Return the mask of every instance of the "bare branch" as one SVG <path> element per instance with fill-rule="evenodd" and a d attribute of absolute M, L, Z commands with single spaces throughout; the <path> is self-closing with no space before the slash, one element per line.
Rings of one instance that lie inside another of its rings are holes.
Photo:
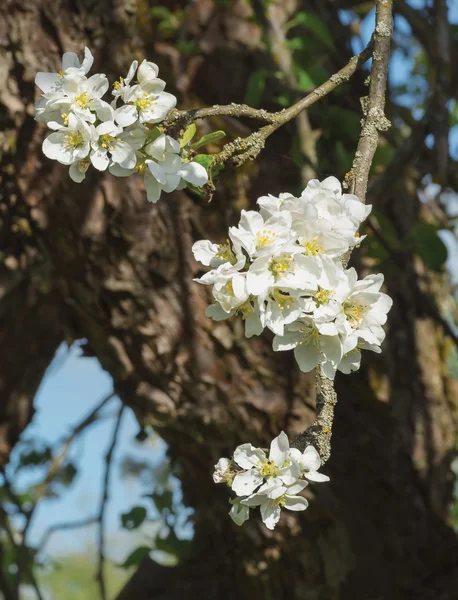
<path fill-rule="evenodd" d="M 378 130 L 386 130 L 390 125 L 384 114 L 385 97 L 392 30 L 393 30 L 392 11 L 392 0 L 376 0 L 376 23 L 373 39 L 373 60 L 370 80 L 369 97 L 362 100 L 363 114 L 362 128 L 352 168 L 346 179 L 347 188 L 351 184 L 351 189 L 360 199 L 364 204 L 365 200 L 370 168 L 378 142 Z M 337 399 L 333 381 L 329 380 L 320 367 L 316 375 L 317 381 L 316 419 L 308 429 L 294 440 L 293 445 L 303 451 L 308 444 L 315 446 L 324 463 L 329 459 L 331 451 L 331 440 L 334 411 Z M 342 260 L 344 268 L 348 263 L 349 255 Z"/>
<path fill-rule="evenodd" d="M 271 113 L 263 109 L 256 109 L 246 105 L 233 103 L 228 105 L 215 105 L 210 107 L 186 110 L 179 110 L 175 109 L 170 112 L 164 121 L 164 123 L 170 126 L 174 126 L 178 124 L 185 123 L 200 119 L 217 116 L 228 116 L 236 118 L 244 117 L 264 121 L 271 123 L 275 121 L 275 117 L 276 113 Z"/>
<path fill-rule="evenodd" d="M 97 420 L 97 416 L 101 409 L 113 398 L 115 394 L 114 392 L 110 392 L 107 396 L 105 396 L 87 416 L 83 418 L 83 420 L 75 426 L 69 435 L 64 440 L 60 451 L 52 460 L 47 473 L 44 479 L 37 487 L 35 494 L 35 500 L 36 502 L 44 496 L 49 485 L 57 474 L 62 464 L 66 457 L 72 443 L 78 435 Z"/>
<path fill-rule="evenodd" d="M 100 596 L 102 600 L 107 600 L 107 596 L 106 585 L 104 575 L 105 551 L 105 510 L 108 499 L 111 474 L 111 465 L 114 451 L 117 441 L 125 405 L 122 404 L 119 411 L 113 433 L 112 441 L 105 457 L 105 471 L 103 489 L 101 501 L 97 519 L 99 524 L 98 539 L 98 565 L 96 579 L 99 585 Z"/>
<path fill-rule="evenodd" d="M 379 131 L 385 131 L 390 127 L 390 123 L 386 118 L 384 113 L 386 88 L 393 22 L 392 15 L 392 0 L 376 0 L 376 25 L 374 35 L 374 41 L 373 60 L 370 79 L 369 96 L 361 100 L 363 112 L 362 128 L 351 171 L 347 174 L 344 185 L 360 198 L 361 202 L 365 203 L 370 168 L 378 143 Z"/>
<path fill-rule="evenodd" d="M 335 74 L 330 77 L 330 79 L 314 90 L 289 108 L 274 114 L 274 119 L 272 123 L 264 127 L 245 138 L 238 138 L 224 147 L 222 151 L 214 156 L 214 161 L 224 163 L 231 160 L 235 166 L 239 166 L 247 160 L 253 160 L 260 152 L 264 147 L 266 139 L 279 128 L 294 118 L 302 111 L 309 107 L 332 91 L 339 85 L 345 81 L 348 81 L 358 68 L 370 58 L 373 44 L 371 39 L 371 41 L 363 52 L 351 58 L 347 65 Z"/>
<path fill-rule="evenodd" d="M 69 530 L 81 528 L 94 524 L 98 522 L 98 516 L 96 516 L 71 522 L 63 522 L 51 525 L 45 532 L 42 537 L 38 545 L 39 551 L 43 551 L 49 540 L 54 533 L 58 531 Z"/>

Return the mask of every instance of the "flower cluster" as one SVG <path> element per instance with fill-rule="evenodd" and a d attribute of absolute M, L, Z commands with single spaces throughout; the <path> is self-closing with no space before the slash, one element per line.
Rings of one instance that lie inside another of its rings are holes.
<path fill-rule="evenodd" d="M 82 182 L 90 165 L 101 171 L 108 169 L 115 176 L 127 176 L 136 172 L 143 174 L 148 200 L 156 202 L 163 191 L 168 192 L 185 188 L 188 183 L 198 186 L 204 186 L 208 180 L 207 172 L 203 166 L 191 160 L 178 141 L 165 134 L 160 124 L 177 103 L 174 95 L 164 91 L 165 82 L 158 78 L 159 69 L 154 63 L 144 60 L 139 66 L 137 61 L 133 61 L 125 78 L 120 78 L 112 87 L 113 102 L 109 103 L 102 99 L 110 86 L 105 74 L 87 75 L 93 63 L 93 56 L 86 47 L 84 59 L 81 64 L 76 54 L 67 52 L 63 55 L 62 70 L 58 73 L 38 72 L 34 81 L 43 93 L 36 106 L 36 119 L 54 131 L 44 140 L 43 151 L 46 156 L 70 167 L 69 175 L 76 182 Z"/>
<path fill-rule="evenodd" d="M 229 227 L 229 237 L 225 243 L 219 245 L 203 239 L 192 246 L 195 259 L 213 268 L 196 281 L 211 286 L 215 302 L 207 308 L 206 314 L 215 320 L 222 320 L 238 314 L 244 319 L 246 336 L 259 335 L 266 327 L 274 333 L 273 346 L 274 351 L 293 350 L 300 369 L 307 373 L 319 365 L 328 378 L 333 379 L 337 370 L 347 373 L 359 369 L 362 349 L 378 352 L 385 335 L 382 327 L 392 303 L 391 298 L 380 291 L 383 281 L 383 274 L 370 275 L 359 281 L 355 269 L 343 269 L 342 256 L 363 240 L 356 231 L 372 207 L 363 205 L 355 195 L 343 194 L 340 183 L 334 176 L 321 181 L 311 180 L 299 198 L 286 194 L 258 198 L 259 211 L 242 211 L 238 227 Z"/>
<path fill-rule="evenodd" d="M 274 529 L 280 518 L 281 508 L 296 511 L 304 511 L 308 505 L 307 500 L 298 494 L 308 485 L 308 481 L 319 482 L 330 481 L 327 476 L 318 472 L 321 465 L 321 460 L 315 448 L 309 445 L 303 453 L 294 448 L 290 448 L 287 435 L 283 432 L 272 441 L 268 457 L 264 450 L 254 447 L 249 443 L 238 446 L 234 453 L 233 459 L 221 458 L 215 466 L 213 478 L 215 483 L 226 483 L 235 493 L 237 498 L 230 501 L 232 507 L 229 513 L 236 525 L 242 525 L 249 517 L 250 508 L 259 506 L 262 519 L 267 528 Z"/>

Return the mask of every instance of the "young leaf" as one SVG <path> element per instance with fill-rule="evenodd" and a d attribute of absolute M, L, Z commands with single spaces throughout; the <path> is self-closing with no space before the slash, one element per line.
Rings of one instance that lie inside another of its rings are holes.
<path fill-rule="evenodd" d="M 198 141 L 191 145 L 191 148 L 195 150 L 206 144 L 213 143 L 225 137 L 226 133 L 220 130 L 218 131 L 212 132 L 201 137 Z"/>
<path fill-rule="evenodd" d="M 183 147 L 187 145 L 193 138 L 196 132 L 196 125 L 192 122 L 187 128 L 182 135 L 179 140 L 180 146 Z"/>
<path fill-rule="evenodd" d="M 206 154 L 198 154 L 193 158 L 193 162 L 196 162 L 201 165 L 206 169 L 208 170 L 212 164 L 213 160 L 213 156 Z"/>

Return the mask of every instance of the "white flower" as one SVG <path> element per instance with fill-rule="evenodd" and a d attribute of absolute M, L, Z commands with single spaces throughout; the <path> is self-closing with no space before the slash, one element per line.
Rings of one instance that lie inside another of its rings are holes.
<path fill-rule="evenodd" d="M 176 140 L 165 134 L 158 137 L 145 148 L 145 152 L 153 160 L 147 159 L 145 163 L 153 176 L 157 183 L 157 196 L 159 199 L 161 191 L 170 192 L 185 186 L 187 182 L 200 186 L 205 185 L 209 179 L 205 168 L 197 163 L 189 163 L 183 164 L 179 155 L 181 150 L 180 144 Z M 150 190 L 150 196 L 154 195 L 153 190 Z"/>
<path fill-rule="evenodd" d="M 226 312 L 219 303 L 209 305 L 206 310 L 206 315 L 216 321 L 227 319 L 235 315 L 240 315 L 245 325 L 245 334 L 247 338 L 260 335 L 264 329 L 265 317 L 261 317 L 261 313 L 258 302 L 250 298 L 249 298 L 230 312 Z"/>
<path fill-rule="evenodd" d="M 214 466 L 215 470 L 213 476 L 213 481 L 216 483 L 220 483 L 227 482 L 227 472 L 231 464 L 231 460 L 227 458 L 220 458 L 216 465 Z"/>
<path fill-rule="evenodd" d="M 90 149 L 90 144 L 94 134 L 94 127 L 72 114 L 70 114 L 68 120 L 68 126 L 62 126 L 56 123 L 52 124 L 56 131 L 52 133 L 44 140 L 42 148 L 44 153 L 48 158 L 56 160 L 62 164 L 69 165 L 75 162 L 80 161 L 88 156 Z"/>
<path fill-rule="evenodd" d="M 169 93 L 163 91 L 165 87 L 165 82 L 157 77 L 156 79 L 146 80 L 125 90 L 123 97 L 125 104 L 115 110 L 115 116 L 116 120 L 121 126 L 125 127 L 132 124 L 138 119 L 141 123 L 157 123 L 163 120 L 168 113 L 176 106 L 176 97 Z M 140 78 L 141 65 L 138 69 L 138 77 Z"/>
<path fill-rule="evenodd" d="M 118 99 L 130 90 L 130 83 L 135 75 L 138 65 L 138 61 L 134 60 L 131 64 L 129 68 L 128 72 L 125 78 L 122 77 L 117 81 L 113 84 L 112 94 L 115 98 L 113 108 L 116 108 L 116 104 Z"/>
<path fill-rule="evenodd" d="M 263 217 L 257 211 L 248 211 L 242 210 L 238 227 L 229 227 L 229 235 L 233 243 L 242 247 L 252 259 L 267 255 L 272 255 L 281 247 L 291 240 L 291 215 L 288 213 L 280 213 L 264 221 Z"/>
<path fill-rule="evenodd" d="M 283 335 L 275 335 L 273 342 L 273 347 L 274 351 L 284 351 L 293 349 L 295 358 L 301 371 L 306 372 L 313 370 L 316 366 L 320 365 L 326 377 L 330 379 L 334 379 L 337 368 L 342 358 L 342 344 L 339 335 L 332 336 L 322 335 L 311 317 L 303 316 L 301 319 L 285 327 L 285 331 Z"/>
<path fill-rule="evenodd" d="M 275 478 L 265 483 L 256 493 L 251 495 L 247 498 L 240 501 L 240 504 L 250 507 L 260 506 L 261 518 L 268 529 L 273 530 L 280 519 L 281 507 L 293 511 L 304 511 L 308 506 L 308 501 L 301 496 L 297 495 L 308 485 L 308 481 L 297 481 L 293 484 L 289 486 L 285 486 L 279 478 Z"/>
<path fill-rule="evenodd" d="M 69 172 L 70 177 L 73 181 L 77 183 L 81 183 L 85 179 L 86 173 L 90 165 L 90 160 L 85 159 L 75 162 L 70 165 Z"/>
<path fill-rule="evenodd" d="M 299 449 L 293 448 L 291 449 L 289 454 L 290 458 L 298 463 L 300 467 L 302 475 L 311 481 L 318 482 L 322 482 L 329 481 L 329 477 L 323 474 L 318 472 L 318 470 L 321 466 L 321 460 L 317 451 L 313 446 L 308 445 L 302 454 Z"/>
<path fill-rule="evenodd" d="M 70 78 L 79 79 L 84 77 L 90 69 L 93 63 L 93 57 L 89 49 L 85 46 L 84 53 L 84 61 L 80 64 L 77 54 L 69 52 L 63 54 L 62 61 L 62 69 L 59 73 L 47 72 L 38 72 L 35 77 L 35 83 L 42 91 L 47 99 L 54 98 L 53 94 L 60 96 L 62 89 L 62 85 L 63 81 Z"/>
<path fill-rule="evenodd" d="M 250 510 L 248 506 L 242 505 L 240 501 L 233 501 L 231 509 L 229 514 L 233 521 L 239 526 L 243 525 L 243 524 L 249 517 L 249 510 Z"/>
<path fill-rule="evenodd" d="M 300 474 L 300 470 L 298 464 L 288 459 L 289 443 L 287 435 L 282 431 L 279 436 L 272 441 L 268 458 L 262 449 L 253 447 L 251 444 L 243 444 L 237 447 L 234 453 L 234 461 L 245 471 L 235 476 L 232 486 L 232 490 L 239 496 L 247 496 L 251 494 L 263 483 L 264 479 L 269 479 L 274 478 L 280 481 L 282 485 L 291 485 L 295 483 Z"/>
<path fill-rule="evenodd" d="M 110 163 L 109 153 L 111 156 L 111 162 L 117 164 L 124 169 L 133 169 L 137 163 L 136 151 L 142 147 L 146 138 L 146 134 L 143 127 L 139 127 L 133 126 L 125 130 L 118 126 L 112 121 L 106 121 L 95 128 L 96 136 L 91 143 L 92 149 L 90 158 L 92 163 L 95 168 L 102 171 L 107 169 Z"/>
<path fill-rule="evenodd" d="M 114 120 L 114 112 L 111 105 L 101 99 L 108 89 L 109 85 L 107 78 L 104 74 L 96 74 L 87 79 L 86 77 L 78 79 L 69 78 L 62 81 L 62 93 L 60 97 L 50 100 L 48 104 L 48 110 L 53 110 L 60 109 L 64 125 L 71 112 L 83 120 L 94 123 L 98 117 L 101 121 Z"/>

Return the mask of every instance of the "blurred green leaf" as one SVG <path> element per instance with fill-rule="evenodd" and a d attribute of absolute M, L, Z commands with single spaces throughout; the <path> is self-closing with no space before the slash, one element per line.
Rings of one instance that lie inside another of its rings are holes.
<path fill-rule="evenodd" d="M 435 271 L 441 271 L 447 259 L 448 253 L 445 245 L 438 235 L 438 230 L 433 224 L 424 222 L 417 222 L 412 228 L 409 233 L 408 238 L 414 242 L 416 250 L 423 260 L 428 268 Z"/>
<path fill-rule="evenodd" d="M 121 519 L 122 527 L 126 529 L 131 530 L 138 528 L 142 524 L 146 518 L 147 514 L 147 510 L 142 506 L 136 506 L 126 513 L 121 514 Z"/>
<path fill-rule="evenodd" d="M 182 558 L 189 554 L 190 549 L 192 544 L 192 540 L 179 539 L 176 535 L 172 529 L 168 535 L 165 539 L 156 538 L 155 543 L 155 548 L 162 551 L 177 557 L 178 558 Z"/>
<path fill-rule="evenodd" d="M 212 132 L 201 137 L 198 141 L 191 145 L 191 148 L 195 150 L 207 144 L 216 142 L 226 136 L 225 132 L 221 130 Z"/>
<path fill-rule="evenodd" d="M 146 546 L 140 546 L 133 551 L 127 558 L 124 563 L 120 566 L 124 568 L 128 568 L 132 566 L 137 566 L 151 553 L 151 548 Z"/>
<path fill-rule="evenodd" d="M 327 26 L 324 21 L 314 14 L 301 11 L 295 15 L 295 17 L 285 24 L 284 29 L 285 33 L 292 28 L 297 26 L 301 26 L 307 29 L 314 34 L 317 39 L 321 41 L 324 45 L 330 49 L 334 49 L 334 43 L 332 35 L 331 35 Z"/>
<path fill-rule="evenodd" d="M 165 509 L 171 510 L 173 505 L 173 494 L 171 490 L 165 490 L 162 492 L 156 492 L 148 495 L 153 501 L 157 509 L 161 514 Z"/>
<path fill-rule="evenodd" d="M 249 78 L 245 95 L 244 103 L 250 106 L 255 108 L 260 105 L 265 87 L 266 81 L 269 72 L 265 69 L 258 69 L 251 74 Z"/>
<path fill-rule="evenodd" d="M 315 87 L 314 81 L 313 81 L 308 72 L 301 68 L 296 66 L 295 70 L 297 77 L 297 86 L 299 90 L 304 91 L 310 90 Z"/>

